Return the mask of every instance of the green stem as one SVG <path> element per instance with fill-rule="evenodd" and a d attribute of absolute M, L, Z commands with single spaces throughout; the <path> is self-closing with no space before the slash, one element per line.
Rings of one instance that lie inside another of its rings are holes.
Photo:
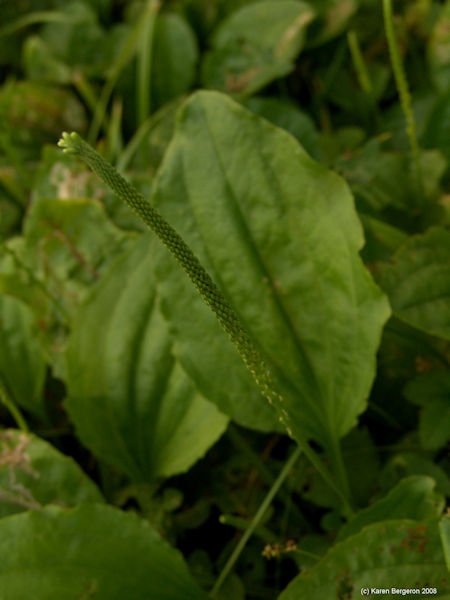
<path fill-rule="evenodd" d="M 313 560 L 318 561 L 323 558 L 322 556 L 302 549 L 297 548 L 297 549 L 292 552 L 292 554 L 302 556 L 306 556 L 304 557 L 315 559 Z"/>
<path fill-rule="evenodd" d="M 311 447 L 307 441 L 297 433 L 296 438 L 305 455 L 314 466 L 323 479 L 338 496 L 341 499 L 344 512 L 347 516 L 352 515 L 354 511 L 351 505 L 350 495 L 348 487 L 346 484 L 346 478 L 339 475 L 339 485 L 337 485 L 333 477 L 319 456 Z M 331 454 L 335 454 L 333 448 L 329 448 Z M 340 447 L 338 442 L 338 451 L 340 454 Z"/>
<path fill-rule="evenodd" d="M 74 72 L 72 79 L 72 83 L 79 94 L 89 109 L 94 114 L 97 107 L 98 102 L 98 98 L 93 86 L 85 77 L 83 73 L 79 72 Z M 102 126 L 102 130 L 106 131 L 108 127 L 108 115 L 105 115 L 103 119 Z"/>
<path fill-rule="evenodd" d="M 74 16 L 55 11 L 37 11 L 25 15 L 12 22 L 0 28 L 0 37 L 7 36 L 12 34 L 21 29 L 31 25 L 43 23 L 62 22 L 72 23 L 76 22 Z"/>
<path fill-rule="evenodd" d="M 138 55 L 137 96 L 137 126 L 142 125 L 151 112 L 151 83 L 152 59 L 154 39 L 155 27 L 158 13 L 162 3 L 160 0 L 149 0 L 148 5 L 148 10 L 145 16 L 145 21 L 141 37 L 141 44 L 140 51 Z"/>
<path fill-rule="evenodd" d="M 222 514 L 219 518 L 219 522 L 224 525 L 227 525 L 243 531 L 247 531 L 251 525 L 251 520 L 236 516 L 227 514 Z M 255 527 L 253 532 L 256 537 L 260 538 L 263 542 L 268 543 L 273 543 L 277 542 L 279 538 L 271 531 L 267 528 L 260 525 Z"/>
<path fill-rule="evenodd" d="M 142 35 L 142 31 L 146 21 L 145 16 L 141 19 L 138 19 L 138 21 L 131 31 L 126 41 L 123 49 L 111 69 L 101 92 L 99 100 L 96 107 L 88 133 L 88 139 L 91 144 L 94 144 L 102 127 L 106 114 L 109 101 L 114 88 L 121 72 L 131 59 L 135 53 L 136 47 Z"/>
<path fill-rule="evenodd" d="M 119 98 L 114 100 L 112 107 L 111 116 L 107 130 L 107 154 L 111 162 L 115 162 L 115 160 L 121 153 L 123 148 L 122 133 L 122 124 L 123 104 L 121 99 Z"/>
<path fill-rule="evenodd" d="M 345 502 L 343 506 L 344 512 L 347 518 L 351 517 L 354 513 L 352 506 L 352 501 L 350 488 L 348 480 L 347 472 L 343 458 L 340 440 L 336 436 L 332 436 L 329 449 L 335 466 L 335 470 L 340 490 L 343 490 L 345 497 Z"/>
<path fill-rule="evenodd" d="M 394 76 L 396 83 L 401 105 L 406 121 L 407 126 L 406 129 L 409 140 L 414 162 L 419 193 L 423 196 L 423 185 L 419 154 L 419 148 L 417 140 L 414 117 L 412 106 L 411 97 L 408 84 L 395 34 L 391 0 L 382 0 L 383 4 L 383 13 L 385 30 Z"/>
<path fill-rule="evenodd" d="M 376 414 L 385 420 L 388 425 L 399 431 L 403 431 L 403 426 L 383 408 L 377 405 L 372 399 L 369 404 L 368 411 L 370 412 L 371 410 Z"/>
<path fill-rule="evenodd" d="M 227 435 L 234 446 L 249 459 L 253 466 L 258 472 L 260 477 L 267 485 L 272 486 L 274 479 L 274 477 L 268 468 L 263 463 L 257 453 L 253 451 L 253 450 L 232 423 L 227 430 Z"/>
<path fill-rule="evenodd" d="M 363 91 L 369 96 L 372 92 L 372 85 L 370 79 L 360 48 L 356 32 L 354 30 L 350 30 L 347 34 L 347 39 L 353 63 L 359 83 Z"/>
<path fill-rule="evenodd" d="M 27 424 L 21 412 L 12 399 L 8 393 L 4 384 L 0 380 L 0 400 L 9 411 L 14 419 L 18 427 L 21 431 L 25 433 L 29 433 L 29 429 Z"/>
<path fill-rule="evenodd" d="M 214 598 L 217 594 L 224 582 L 246 545 L 251 536 L 263 517 L 282 484 L 287 477 L 295 463 L 300 456 L 302 451 L 300 447 L 297 447 L 285 464 L 278 477 L 264 499 L 252 520 L 248 528 L 243 535 L 238 544 L 229 558 L 221 572 L 210 593 L 210 597 Z"/>
<path fill-rule="evenodd" d="M 232 444 L 247 457 L 253 466 L 257 471 L 262 481 L 268 486 L 272 486 L 275 478 L 271 472 L 264 464 L 256 452 L 254 452 L 242 435 L 239 433 L 238 429 L 231 424 L 228 428 L 227 434 Z M 301 524 L 304 529 L 310 530 L 310 524 L 303 515 L 297 506 L 293 505 L 292 508 L 296 521 Z M 280 491 L 280 498 L 287 507 L 291 502 L 290 494 L 282 488 Z"/>

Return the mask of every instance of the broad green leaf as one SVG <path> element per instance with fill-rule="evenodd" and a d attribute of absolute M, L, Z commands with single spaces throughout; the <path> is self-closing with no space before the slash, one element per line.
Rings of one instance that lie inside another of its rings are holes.
<path fill-rule="evenodd" d="M 97 487 L 87 476 L 73 459 L 63 455 L 50 444 L 32 434 L 27 434 L 14 429 L 0 431 L 0 517 L 30 509 L 39 510 L 46 504 L 53 504 L 63 507 L 74 506 L 82 502 L 103 502 L 102 496 Z"/>
<path fill-rule="evenodd" d="M 34 600 L 74 600 L 126 598 L 130 600 L 207 600 L 207 596 L 193 580 L 179 552 L 173 548 L 152 529 L 148 522 L 131 513 L 126 513 L 105 505 L 93 504 L 83 504 L 71 510 L 50 507 L 0 519 L 0 599 L 29 600 L 31 592 Z"/>
<path fill-rule="evenodd" d="M 275 79 L 283 77 L 294 69 L 294 61 L 304 44 L 306 27 L 314 19 L 314 11 L 308 3 L 295 0 L 279 0 L 275 2 L 256 2 L 243 7 L 232 14 L 220 24 L 212 39 L 212 50 L 205 55 L 202 71 L 204 86 L 247 97 L 251 95 Z"/>
<path fill-rule="evenodd" d="M 442 544 L 443 546 L 446 562 L 448 570 L 450 570 L 450 517 L 446 514 L 441 520 L 439 524 Z"/>
<path fill-rule="evenodd" d="M 152 98 L 157 106 L 161 106 L 167 102 L 187 92 L 193 84 L 196 74 L 196 69 L 198 58 L 198 50 L 195 35 L 188 23 L 179 15 L 162 13 L 158 17 L 156 22 L 151 83 L 152 87 Z"/>
<path fill-rule="evenodd" d="M 413 475 L 403 479 L 384 497 L 365 509 L 360 511 L 352 517 L 348 523 L 343 526 L 339 532 L 338 540 L 342 540 L 358 533 L 366 526 L 373 523 L 386 520 L 392 520 L 402 518 L 412 519 L 420 521 L 440 516 L 445 503 L 443 495 L 434 492 L 435 482 L 430 476 Z"/>
<path fill-rule="evenodd" d="M 446 339 L 450 339 L 450 231 L 440 227 L 433 227 L 424 234 L 412 236 L 398 251 L 394 256 L 391 263 L 385 270 L 381 279 L 381 285 L 388 294 L 395 316 L 411 325 L 428 333 Z"/>
<path fill-rule="evenodd" d="M 428 450 L 435 450 L 446 445 L 450 439 L 450 374 L 447 370 L 440 372 L 436 372 L 424 373 L 408 383 L 404 390 L 404 395 L 409 401 L 422 407 L 419 419 L 419 436 L 423 447 Z"/>
<path fill-rule="evenodd" d="M 203 302 L 190 282 L 168 254 L 165 248 L 155 248 L 155 272 L 158 279 L 158 290 L 162 295 L 161 309 L 168 322 L 170 330 L 174 335 L 174 353 L 201 393 L 209 400 L 217 405 L 220 410 L 242 426 L 263 431 L 283 430 L 273 409 L 261 395 L 248 371 L 237 353 L 224 334 L 214 315 Z M 178 214 L 183 215 L 183 223 L 187 225 L 186 208 L 182 206 L 184 190 L 181 189 L 179 194 L 172 197 L 181 200 Z M 171 215 L 168 207 L 162 211 L 170 218 L 175 217 L 176 207 Z M 189 238 L 189 245 L 198 234 L 193 231 Z M 182 231 L 179 220 L 177 218 L 177 230 Z M 199 256 L 200 240 L 195 247 Z M 202 264 L 208 264 L 203 254 Z M 171 180 L 170 186 L 176 184 L 175 180 Z M 212 274 L 212 267 L 207 270 Z"/>
<path fill-rule="evenodd" d="M 114 263 L 108 272 L 92 290 L 75 321 L 67 352 L 68 392 L 66 407 L 82 442 L 107 462 L 117 467 L 138 482 L 152 482 L 157 479 L 185 471 L 208 450 L 226 428 L 228 419 L 197 393 L 179 365 L 173 358 L 167 326 L 158 309 L 155 286 L 152 275 L 153 259 L 151 248 L 152 236 L 143 236 L 132 250 L 127 252 Z"/>
<path fill-rule="evenodd" d="M 15 298 L 0 294 L 0 382 L 5 386 L 13 401 L 35 415 L 44 416 L 45 412 L 43 394 L 46 372 L 46 363 L 36 335 L 36 326 L 30 309 L 22 302 Z"/>
<path fill-rule="evenodd" d="M 294 579 L 280 596 L 278 600 L 298 600 L 304 598 L 310 600 L 340 600 L 344 598 L 355 600 L 362 597 L 362 588 L 385 590 L 371 593 L 380 598 L 392 598 L 392 588 L 401 589 L 418 589 L 420 595 L 422 587 L 436 587 L 440 599 L 450 599 L 450 590 L 447 571 L 439 537 L 438 523 L 435 519 L 421 522 L 405 519 L 381 522 L 367 526 L 359 533 L 336 544 L 317 565 L 303 572 Z"/>
<path fill-rule="evenodd" d="M 357 417 L 364 409 L 374 374 L 376 352 L 382 327 L 389 313 L 385 297 L 373 282 L 357 254 L 363 243 L 362 232 L 349 191 L 343 180 L 311 160 L 292 136 L 250 113 L 224 95 L 213 92 L 199 92 L 191 97 L 179 113 L 178 127 L 154 185 L 154 200 L 164 215 L 186 239 L 231 303 L 271 368 L 275 390 L 282 394 L 292 434 L 306 435 L 324 444 L 345 434 L 354 426 Z M 181 272 L 170 267 L 171 262 L 161 254 L 157 268 L 163 300 L 163 310 L 170 320 L 177 339 L 177 352 L 188 371 L 202 389 L 207 386 L 200 378 L 206 359 L 211 366 L 208 399 L 216 386 L 225 380 L 219 369 L 227 369 L 231 387 L 234 378 L 244 381 L 240 371 L 235 370 L 231 344 L 204 316 L 194 293 L 187 292 Z M 214 397 L 220 402 L 221 391 L 217 390 Z M 242 403 L 248 401 L 242 387 Z M 240 413 L 234 405 L 232 417 Z"/>

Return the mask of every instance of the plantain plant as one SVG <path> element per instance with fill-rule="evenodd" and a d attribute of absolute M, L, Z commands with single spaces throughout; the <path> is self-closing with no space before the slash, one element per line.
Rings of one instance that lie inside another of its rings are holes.
<path fill-rule="evenodd" d="M 2 241 L 0 259 L 0 450 L 0 599 L 74 600 L 245 599 L 313 600 L 402 595 L 449 598 L 450 521 L 443 508 L 450 489 L 445 452 L 449 437 L 448 316 L 450 238 L 443 182 L 448 181 L 446 43 L 447 4 L 418 2 L 404 8 L 404 20 L 394 19 L 391 2 L 348 2 L 179 0 L 122 3 L 88 0 L 66 5 L 54 1 L 30 15 L 1 6 L 0 37 L 22 47 L 21 65 L 30 81 L 10 81 L 0 88 L 0 200 Z M 0 60 L 17 64 L 12 45 L 0 48 Z M 368 24 L 384 22 L 386 40 L 373 30 Z M 78 130 L 64 134 L 55 149 L 56 130 Z M 430 78 L 417 71 L 425 60 Z"/>

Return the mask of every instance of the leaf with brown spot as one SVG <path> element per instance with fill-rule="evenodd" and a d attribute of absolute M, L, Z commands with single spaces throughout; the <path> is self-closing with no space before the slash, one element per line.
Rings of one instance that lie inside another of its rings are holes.
<path fill-rule="evenodd" d="M 102 496 L 96 486 L 79 467 L 72 458 L 66 457 L 48 443 L 34 435 L 25 433 L 12 429 L 0 431 L 0 517 L 27 510 L 38 510 L 47 504 L 55 504 L 65 507 L 73 506 L 81 502 L 103 502 Z"/>
<path fill-rule="evenodd" d="M 359 591 L 363 588 L 387 588 L 436 587 L 440 598 L 449 598 L 450 589 L 446 565 L 439 536 L 438 519 L 431 519 L 420 523 L 403 519 L 376 523 L 368 526 L 358 533 L 334 545 L 320 562 L 311 568 L 297 576 L 280 596 L 278 600 L 298 600 L 304 598 L 310 600 L 343 600 L 352 590 Z M 355 591 L 349 598 L 357 598 Z M 389 598 L 385 594 L 380 598 Z"/>

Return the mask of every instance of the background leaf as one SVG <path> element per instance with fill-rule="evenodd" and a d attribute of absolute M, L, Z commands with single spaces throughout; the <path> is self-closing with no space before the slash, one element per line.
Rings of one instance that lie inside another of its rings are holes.
<path fill-rule="evenodd" d="M 150 526 L 148 522 L 130 513 L 126 513 L 104 505 L 86 504 L 67 511 L 53 507 L 12 516 L 0 520 L 0 588 L 4 597 L 25 600 L 32 589 L 35 600 L 79 600 L 93 597 L 97 600 L 108 600 L 125 597 L 130 600 L 147 600 L 151 598 L 169 600 L 206 600 L 206 596 L 192 579 L 179 553 L 168 545 Z"/>
<path fill-rule="evenodd" d="M 267 97 L 257 96 L 249 99 L 246 103 L 246 107 L 256 114 L 263 117 L 271 122 L 275 125 L 286 130 L 296 137 L 305 149 L 314 159 L 318 159 L 320 155 L 320 151 L 318 141 L 318 132 L 312 119 L 305 113 L 292 103 L 273 97 Z"/>
<path fill-rule="evenodd" d="M 72 193 L 84 185 L 85 173 L 71 176 L 63 162 L 55 162 L 49 178 L 58 191 L 50 193 L 50 183 L 40 185 L 49 193 L 49 197 L 40 195 L 40 188 L 36 186 L 35 195 L 23 224 L 24 236 L 8 240 L 8 251 L 15 256 L 7 255 L 0 265 L 0 287 L 3 292 L 22 299 L 34 313 L 36 325 L 33 331 L 34 340 L 38 337 L 56 377 L 65 379 L 65 367 L 62 356 L 71 319 L 75 314 L 93 282 L 99 279 L 107 267 L 131 242 L 136 235 L 127 233 L 115 226 L 108 218 L 101 202 L 97 199 L 70 197 Z"/>
<path fill-rule="evenodd" d="M 359 4 L 358 0 L 315 0 L 312 4 L 318 13 L 318 18 L 308 33 L 308 46 L 316 46 L 321 45 L 337 35 L 344 29 L 349 19 L 357 9 Z"/>
<path fill-rule="evenodd" d="M 233 13 L 220 24 L 212 39 L 213 49 L 205 55 L 202 67 L 202 77 L 205 87 L 214 88 L 234 94 L 249 96 L 273 80 L 288 74 L 294 67 L 293 62 L 303 46 L 306 28 L 315 15 L 310 5 L 300 1 L 288 0 L 279 0 L 275 2 L 258 2 L 245 6 Z"/>
<path fill-rule="evenodd" d="M 403 479 L 411 475 L 425 475 L 434 479 L 436 483 L 436 491 L 446 496 L 450 495 L 450 479 L 448 473 L 448 459 L 443 461 L 442 466 L 427 457 L 415 452 L 404 451 L 394 455 L 388 460 L 383 469 L 379 479 L 379 484 L 381 492 L 386 492 Z"/>
<path fill-rule="evenodd" d="M 12 429 L 0 431 L 0 517 L 30 509 L 39 510 L 46 504 L 53 504 L 63 507 L 73 506 L 82 502 L 102 502 L 103 498 L 99 490 L 73 459 L 62 454 L 47 442 L 32 434 L 28 434 Z"/>
<path fill-rule="evenodd" d="M 404 394 L 409 401 L 422 407 L 419 419 L 419 435 L 422 446 L 428 450 L 435 450 L 446 445 L 450 439 L 450 372 L 440 372 L 424 373 L 411 381 L 407 384 L 404 390 Z"/>
<path fill-rule="evenodd" d="M 5 386 L 7 391 L 18 405 L 35 415 L 45 417 L 45 410 L 43 392 L 46 374 L 46 362 L 42 350 L 36 337 L 36 327 L 31 310 L 22 302 L 15 298 L 0 294 L 0 380 Z"/>
<path fill-rule="evenodd" d="M 75 95 L 67 89 L 61 87 L 44 85 L 40 83 L 27 81 L 18 81 L 2 87 L 0 94 L 0 116 L 3 133 L 8 135 L 8 143 L 22 160 L 38 159 L 41 147 L 45 143 L 55 143 L 62 130 L 73 129 L 81 132 L 85 130 L 86 124 L 85 110 Z"/>
<path fill-rule="evenodd" d="M 372 495 L 377 482 L 380 467 L 378 453 L 369 433 L 366 429 L 359 429 L 355 428 L 341 440 L 342 453 L 345 464 L 351 464 L 348 474 L 348 481 L 353 501 L 357 507 L 366 506 Z M 315 505 L 337 509 L 341 506 L 341 500 L 334 490 L 328 485 L 317 471 L 308 469 L 308 462 L 306 459 L 303 470 L 306 480 L 302 481 L 302 477 L 298 476 L 297 490 L 302 492 L 303 497 Z"/>
<path fill-rule="evenodd" d="M 152 76 L 152 97 L 158 107 L 188 91 L 194 82 L 198 57 L 198 49 L 195 35 L 188 23 L 180 15 L 163 13 L 158 16 L 156 23 L 153 55 Z"/>
<path fill-rule="evenodd" d="M 297 576 L 280 596 L 278 600 L 298 600 L 298 598 L 339 600 L 344 597 L 355 599 L 361 597 L 361 589 L 366 587 L 388 589 L 386 594 L 376 594 L 380 598 L 391 598 L 391 587 L 408 588 L 437 587 L 439 598 L 450 599 L 450 589 L 448 583 L 448 575 L 440 542 L 437 520 L 419 522 L 404 519 L 382 522 L 367 526 L 360 532 L 335 545 L 318 564 Z"/>
<path fill-rule="evenodd" d="M 422 139 L 423 147 L 432 148 L 436 148 L 440 149 L 448 160 L 450 160 L 450 88 L 437 99 L 428 117 Z"/>
<path fill-rule="evenodd" d="M 401 480 L 386 496 L 354 515 L 339 531 L 338 540 L 342 540 L 358 533 L 367 525 L 381 521 L 403 518 L 412 519 L 420 521 L 439 516 L 444 508 L 445 501 L 443 496 L 434 492 L 435 482 L 431 477 L 423 476 L 409 476 Z"/>
<path fill-rule="evenodd" d="M 149 482 L 187 470 L 218 438 L 226 427 L 228 419 L 196 392 L 189 380 L 173 357 L 166 323 L 158 310 L 155 284 L 152 275 L 153 258 L 151 248 L 152 235 L 141 237 L 133 250 L 124 254 L 93 289 L 88 299 L 77 316 L 67 352 L 68 392 L 66 406 L 80 438 L 86 445 L 107 462 L 114 465 L 136 481 Z"/>
<path fill-rule="evenodd" d="M 437 88 L 443 91 L 449 88 L 450 83 L 450 38 L 448 33 L 450 26 L 450 1 L 446 0 L 440 8 L 439 16 L 434 25 L 432 33 L 428 43 L 428 59 L 432 77 Z"/>
<path fill-rule="evenodd" d="M 382 275 L 381 282 L 382 287 L 388 294 L 395 316 L 416 327 L 426 332 L 450 340 L 450 231 L 440 227 L 433 227 L 424 234 L 411 237 L 398 251 L 393 257 L 392 264 L 387 267 Z"/>
<path fill-rule="evenodd" d="M 292 136 L 256 117 L 218 92 L 198 92 L 187 101 L 179 114 L 178 127 L 154 186 L 154 199 L 169 222 L 183 235 L 232 304 L 271 367 L 275 388 L 283 395 L 291 429 L 326 444 L 349 431 L 364 406 L 374 375 L 375 354 L 381 330 L 389 312 L 385 298 L 373 282 L 357 254 L 363 241 L 351 196 L 343 180 L 311 160 Z M 196 304 L 190 298 L 183 307 L 179 291 L 167 283 L 167 262 L 163 257 L 157 268 L 164 302 L 163 309 L 173 323 L 178 342 L 177 351 L 189 373 L 201 371 L 193 368 L 194 361 L 204 360 L 196 353 L 219 343 L 223 359 L 231 344 L 214 332 L 214 337 L 195 315 L 194 322 L 213 344 L 201 346 L 198 341 L 200 329 L 194 333 L 187 323 Z M 197 352 L 191 342 L 196 334 Z"/>

